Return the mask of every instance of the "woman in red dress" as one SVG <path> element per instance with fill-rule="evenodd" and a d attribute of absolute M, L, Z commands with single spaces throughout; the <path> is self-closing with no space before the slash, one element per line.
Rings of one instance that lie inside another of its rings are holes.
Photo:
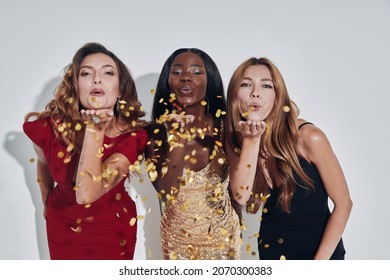
<path fill-rule="evenodd" d="M 145 115 L 138 100 L 134 82 L 127 68 L 120 59 L 102 45 L 95 43 L 88 43 L 79 49 L 75 55 L 71 64 L 67 67 L 62 81 L 56 90 L 54 99 L 50 101 L 43 112 L 27 113 L 23 127 L 26 134 L 32 141 L 38 158 L 37 165 L 38 182 L 40 186 L 44 206 L 48 241 L 51 259 L 133 259 L 137 229 L 136 225 L 137 215 L 135 204 L 128 194 L 124 184 L 129 175 L 130 166 L 137 162 L 144 151 L 147 140 L 147 134 L 143 128 L 145 123 L 141 118 Z"/>

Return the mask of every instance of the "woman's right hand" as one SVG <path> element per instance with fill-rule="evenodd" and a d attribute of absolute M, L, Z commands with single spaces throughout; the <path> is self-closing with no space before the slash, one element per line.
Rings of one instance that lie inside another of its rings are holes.
<path fill-rule="evenodd" d="M 266 129 L 266 123 L 263 121 L 252 121 L 249 120 L 245 121 L 240 121 L 239 124 L 239 132 L 242 134 L 243 138 L 259 138 L 263 134 Z"/>
<path fill-rule="evenodd" d="M 194 122 L 195 117 L 194 115 L 176 114 L 169 114 L 168 117 L 169 117 L 168 121 L 172 122 L 176 122 L 179 123 L 180 127 L 183 128 Z"/>

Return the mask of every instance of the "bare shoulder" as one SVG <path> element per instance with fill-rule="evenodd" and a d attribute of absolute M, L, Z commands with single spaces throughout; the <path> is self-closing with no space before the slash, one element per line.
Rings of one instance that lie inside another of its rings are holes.
<path fill-rule="evenodd" d="M 301 126 L 298 132 L 298 149 L 301 154 L 310 161 L 314 161 L 316 157 L 326 150 L 330 148 L 330 144 L 326 135 L 321 129 L 313 124 L 308 122 L 304 120 L 298 119 L 298 126 Z M 302 124 L 306 124 L 302 126 Z"/>

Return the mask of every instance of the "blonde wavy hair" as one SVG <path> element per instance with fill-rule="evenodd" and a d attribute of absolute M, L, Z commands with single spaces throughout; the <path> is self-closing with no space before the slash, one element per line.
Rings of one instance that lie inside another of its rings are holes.
<path fill-rule="evenodd" d="M 65 67 L 63 79 L 55 91 L 54 98 L 45 107 L 44 111 L 40 112 L 30 112 L 25 117 L 25 121 L 29 120 L 33 117 L 37 119 L 50 118 L 55 127 L 54 132 L 59 138 L 67 144 L 73 143 L 77 143 L 76 138 L 77 131 L 76 126 L 81 123 L 81 118 L 80 111 L 82 108 L 76 86 L 81 64 L 84 58 L 91 54 L 102 53 L 112 58 L 116 64 L 119 76 L 120 98 L 119 103 L 114 112 L 118 125 L 125 127 L 125 131 L 130 131 L 139 129 L 145 126 L 145 121 L 141 119 L 145 114 L 139 101 L 134 81 L 127 67 L 117 56 L 100 44 L 91 42 L 86 44 L 79 49 L 74 56 L 71 64 Z M 76 146 L 74 150 L 79 151 L 81 148 Z"/>
<path fill-rule="evenodd" d="M 246 205 L 247 212 L 257 213 L 262 203 L 261 194 L 266 197 L 269 193 L 269 187 L 265 176 L 263 172 L 262 158 L 265 162 L 265 166 L 268 170 L 274 187 L 278 189 L 280 194 L 278 199 L 283 211 L 289 212 L 291 199 L 297 185 L 299 185 L 294 178 L 293 171 L 302 179 L 304 186 L 301 187 L 312 187 L 312 182 L 300 166 L 297 154 L 297 140 L 298 136 L 297 123 L 297 118 L 299 114 L 299 110 L 295 103 L 290 99 L 283 77 L 275 65 L 268 58 L 255 58 L 253 57 L 243 62 L 235 71 L 232 76 L 228 87 L 227 98 L 227 110 L 226 129 L 227 141 L 238 155 L 240 154 L 243 139 L 241 133 L 239 133 L 239 122 L 243 119 L 240 112 L 239 103 L 236 96 L 246 69 L 250 66 L 257 65 L 263 65 L 267 67 L 270 72 L 276 94 L 273 108 L 265 121 L 267 125 L 266 132 L 261 136 L 260 145 L 260 149 L 255 178 L 251 196 Z M 291 110 L 284 110 L 288 108 Z"/>

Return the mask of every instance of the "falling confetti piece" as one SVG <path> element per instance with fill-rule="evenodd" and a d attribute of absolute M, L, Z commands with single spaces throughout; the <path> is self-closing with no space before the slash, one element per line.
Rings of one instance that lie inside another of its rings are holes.
<path fill-rule="evenodd" d="M 75 130 L 78 131 L 80 131 L 82 129 L 82 125 L 79 123 L 78 122 L 75 126 Z"/>
<path fill-rule="evenodd" d="M 82 227 L 78 226 L 75 228 L 71 227 L 71 230 L 77 233 L 80 233 L 81 232 L 81 228 Z"/>
<path fill-rule="evenodd" d="M 288 112 L 290 112 L 290 107 L 288 106 L 284 106 L 283 109 L 283 111 L 287 113 Z"/>
<path fill-rule="evenodd" d="M 175 251 L 172 251 L 169 255 L 169 259 L 172 260 L 177 260 L 177 255 Z"/>
<path fill-rule="evenodd" d="M 133 219 L 132 217 L 129 223 L 130 226 L 134 226 L 137 220 L 134 216 Z"/>
<path fill-rule="evenodd" d="M 280 260 L 286 260 L 286 257 L 283 255 L 281 255 L 280 258 Z"/>

